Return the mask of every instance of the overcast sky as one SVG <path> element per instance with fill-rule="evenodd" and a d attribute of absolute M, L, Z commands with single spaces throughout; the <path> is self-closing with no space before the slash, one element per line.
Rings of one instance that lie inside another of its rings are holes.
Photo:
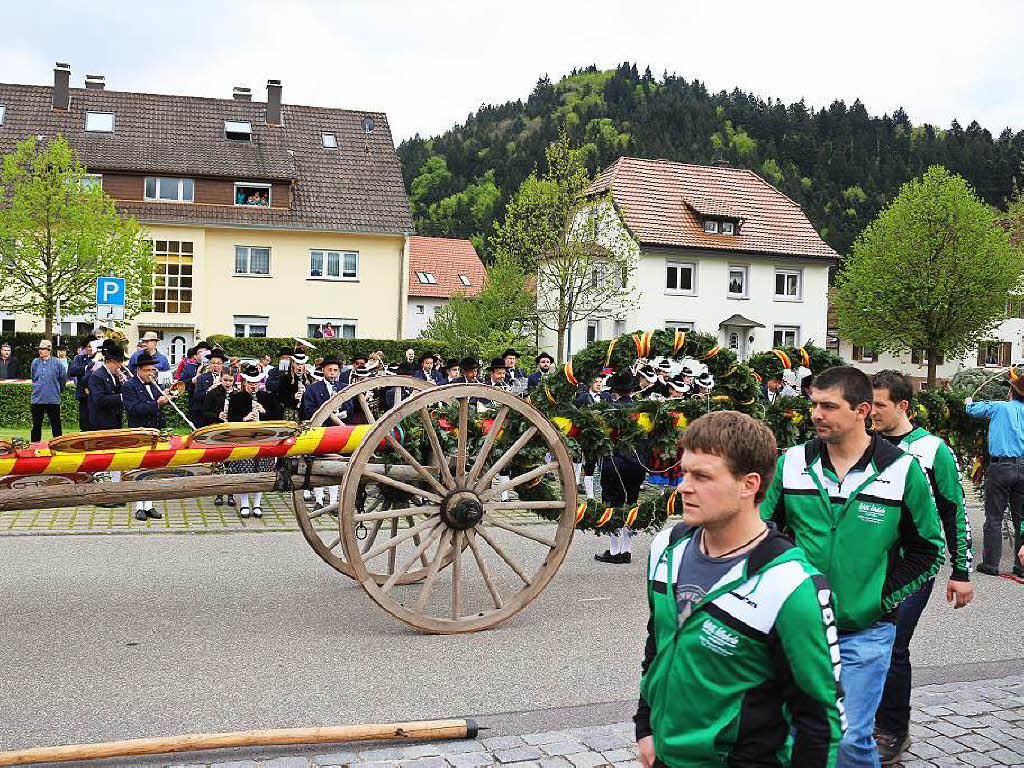
<path fill-rule="evenodd" d="M 56 60 L 71 63 L 73 85 L 80 88 L 85 73 L 102 73 L 111 89 L 230 97 L 233 85 L 247 86 L 263 101 L 267 78 L 281 78 L 285 102 L 388 112 L 397 142 L 414 134 L 433 135 L 460 121 L 481 104 L 525 98 L 544 72 L 554 80 L 573 69 L 593 63 L 605 69 L 630 60 L 660 76 L 664 70 L 704 81 L 711 90 L 739 88 L 790 102 L 804 98 L 811 107 L 860 97 L 873 115 L 904 107 L 915 123 L 930 122 L 945 126 L 955 117 L 965 126 L 974 118 L 996 135 L 1005 127 L 1024 128 L 1024 56 L 1020 56 L 1024 3 L 1012 0 L 963 2 L 893 0 L 848 2 L 676 0 L 672 2 L 612 1 L 403 2 L 343 0 L 121 2 L 48 0 L 44 3 L 0 0 L 5 33 L 0 48 L 0 82 L 49 84 Z"/>

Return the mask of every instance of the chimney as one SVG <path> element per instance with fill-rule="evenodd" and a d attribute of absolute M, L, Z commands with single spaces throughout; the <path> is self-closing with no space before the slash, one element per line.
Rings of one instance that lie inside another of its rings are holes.
<path fill-rule="evenodd" d="M 252 96 L 250 88 L 244 87 L 234 87 L 232 96 L 234 100 L 243 101 L 251 101 Z"/>
<path fill-rule="evenodd" d="M 86 89 L 103 90 L 105 86 L 105 79 L 104 75 L 94 74 L 90 74 L 85 76 L 85 85 Z"/>
<path fill-rule="evenodd" d="M 54 70 L 54 83 L 52 95 L 52 105 L 53 109 L 65 110 L 69 109 L 70 95 L 69 82 L 70 84 L 70 65 L 66 63 L 56 62 Z"/>
<path fill-rule="evenodd" d="M 281 81 L 276 79 L 269 79 L 267 82 L 267 105 L 266 120 L 268 125 L 282 125 L 282 98 L 281 100 L 282 88 Z"/>

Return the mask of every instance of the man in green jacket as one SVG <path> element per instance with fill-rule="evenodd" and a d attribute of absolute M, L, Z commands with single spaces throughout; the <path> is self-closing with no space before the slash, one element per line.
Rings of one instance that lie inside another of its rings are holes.
<path fill-rule="evenodd" d="M 937 572 L 943 561 L 939 520 L 926 476 L 916 460 L 880 436 L 865 431 L 874 395 L 869 377 L 854 367 L 827 368 L 811 385 L 812 415 L 818 438 L 788 450 L 778 460 L 772 484 L 761 506 L 761 514 L 789 534 L 806 553 L 809 561 L 827 577 L 835 594 L 843 683 L 849 727 L 840 748 L 839 768 L 872 768 L 880 764 L 873 730 L 895 636 L 895 606 L 919 589 Z"/>
<path fill-rule="evenodd" d="M 802 551 L 761 519 L 757 506 L 771 478 L 777 452 L 774 438 L 768 427 L 744 414 L 723 410 L 703 416 L 692 423 L 680 439 L 684 477 L 678 487 L 684 522 L 661 532 L 653 541 L 648 566 L 649 621 L 640 700 L 635 720 L 639 754 L 645 768 L 657 765 L 709 768 L 718 766 L 821 768 L 835 766 L 845 720 L 839 677 L 839 652 L 834 608 L 828 582 L 808 563 Z"/>
<path fill-rule="evenodd" d="M 965 606 L 973 599 L 973 588 L 968 580 L 972 561 L 970 525 L 966 514 L 964 493 L 955 456 L 943 439 L 911 423 L 908 413 L 913 399 L 913 388 L 908 378 L 896 370 L 883 370 L 872 377 L 874 393 L 871 415 L 873 429 L 890 442 L 916 458 L 928 478 L 946 541 L 952 572 L 946 586 L 946 599 L 956 610 Z M 897 611 L 896 632 L 889 668 L 881 701 L 876 714 L 876 739 L 881 765 L 894 764 L 909 744 L 910 702 L 912 675 L 909 644 L 919 619 L 930 597 L 934 583 L 934 577 L 900 604 Z"/>

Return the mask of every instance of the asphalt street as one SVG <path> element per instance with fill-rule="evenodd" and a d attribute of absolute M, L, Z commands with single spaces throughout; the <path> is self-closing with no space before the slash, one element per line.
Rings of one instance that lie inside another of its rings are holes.
<path fill-rule="evenodd" d="M 502 628 L 469 636 L 426 636 L 406 628 L 371 602 L 356 585 L 321 563 L 298 534 L 236 534 L 23 536 L 0 538 L 0 749 L 194 732 L 480 715 L 499 732 L 511 729 L 539 730 L 592 720 L 624 720 L 636 691 L 646 610 L 642 564 L 649 537 L 639 537 L 632 566 L 609 566 L 591 559 L 600 544 L 592 534 L 578 534 L 558 575 L 536 602 Z M 921 681 L 967 680 L 1016 672 L 1024 655 L 1024 636 L 1019 630 L 1024 586 L 1007 580 L 977 576 L 976 603 L 955 613 L 938 597 L 939 585 L 918 629 L 913 650 Z M 500 539 L 514 549 L 526 540 L 508 533 Z"/>

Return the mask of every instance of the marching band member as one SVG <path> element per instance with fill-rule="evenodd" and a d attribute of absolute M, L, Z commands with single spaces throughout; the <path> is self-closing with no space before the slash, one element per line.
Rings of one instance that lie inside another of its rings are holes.
<path fill-rule="evenodd" d="M 502 355 L 506 370 L 506 377 L 510 385 L 515 379 L 527 377 L 525 371 L 518 367 L 518 360 L 520 356 L 518 352 L 510 347 Z"/>
<path fill-rule="evenodd" d="M 303 351 L 297 348 L 291 356 L 289 370 L 281 375 L 277 385 L 277 398 L 285 418 L 292 421 L 300 422 L 300 409 L 306 386 L 313 383 L 313 379 L 306 367 L 307 357 Z"/>
<path fill-rule="evenodd" d="M 488 385 L 507 389 L 509 385 L 507 377 L 507 370 L 506 358 L 494 358 L 488 367 L 488 378 L 484 383 Z"/>
<path fill-rule="evenodd" d="M 221 423 L 221 417 L 228 394 L 235 389 L 234 375 L 227 368 L 222 368 L 217 378 L 205 393 L 201 410 L 201 424 L 205 426 Z M 224 498 L 221 493 L 214 497 L 214 506 L 220 506 L 224 504 Z M 227 497 L 227 505 L 234 507 L 236 503 L 234 496 L 230 493 Z"/>
<path fill-rule="evenodd" d="M 224 351 L 220 349 L 214 349 L 209 355 L 208 359 L 209 369 L 203 373 L 194 375 L 191 380 L 194 386 L 189 407 L 189 419 L 195 424 L 203 423 L 203 410 L 206 392 L 215 381 L 219 380 L 226 358 Z"/>
<path fill-rule="evenodd" d="M 460 360 L 457 358 L 451 358 L 445 366 L 439 377 L 438 383 L 441 384 L 455 383 L 460 377 Z"/>
<path fill-rule="evenodd" d="M 460 365 L 461 375 L 450 383 L 464 383 L 479 384 L 483 383 L 479 377 L 479 363 L 476 357 L 470 356 L 460 359 Z"/>
<path fill-rule="evenodd" d="M 103 363 L 98 369 L 87 374 L 82 380 L 82 388 L 88 392 L 87 406 L 89 430 L 118 429 L 122 427 L 124 408 L 121 396 L 122 386 L 126 379 L 122 366 L 125 359 L 124 353 L 115 342 L 102 349 Z"/>
<path fill-rule="evenodd" d="M 172 400 L 155 384 L 158 368 L 158 360 L 144 350 L 140 355 L 135 357 L 135 374 L 126 379 L 121 388 L 121 396 L 127 416 L 128 427 L 143 427 L 161 430 L 165 428 L 165 418 L 162 409 Z M 140 501 L 135 503 L 135 516 L 137 520 L 146 520 L 147 516 L 156 519 L 162 518 L 162 513 L 154 509 L 152 501 Z"/>
<path fill-rule="evenodd" d="M 413 375 L 412 377 L 427 381 L 428 383 L 437 384 L 438 380 L 437 372 L 434 369 L 435 366 L 433 353 L 427 352 L 420 355 L 419 362 L 420 367 Z"/>
<path fill-rule="evenodd" d="M 241 388 L 228 393 L 222 413 L 224 422 L 248 422 L 268 419 L 267 412 L 268 407 L 272 407 L 273 395 L 259 388 L 261 380 L 261 371 L 256 365 L 244 364 L 240 370 L 242 378 Z M 274 471 L 274 458 L 255 458 L 227 462 L 225 466 L 229 473 L 238 474 Z M 238 494 L 239 516 L 246 520 L 251 515 L 256 518 L 262 518 L 263 514 L 261 506 L 262 492 L 254 492 L 250 494 Z"/>
<path fill-rule="evenodd" d="M 554 359 L 548 352 L 542 352 L 534 359 L 538 369 L 527 377 L 527 390 L 528 392 L 534 388 L 539 384 L 541 378 L 549 373 L 554 363 Z"/>
<path fill-rule="evenodd" d="M 81 340 L 79 353 L 72 359 L 68 373 L 69 377 L 75 380 L 76 391 L 75 395 L 79 410 L 79 425 L 80 431 L 90 431 L 88 396 L 88 379 L 92 371 L 93 357 L 100 344 L 98 340 L 93 347 L 92 337 L 85 337 Z"/>
<path fill-rule="evenodd" d="M 588 387 L 576 395 L 574 402 L 577 407 L 586 408 L 600 402 L 611 402 L 611 396 L 604 389 L 604 377 L 600 374 L 595 374 L 591 379 Z M 583 461 L 579 463 L 574 462 L 577 486 L 579 487 L 582 479 L 582 486 L 587 498 L 595 498 L 594 477 L 594 472 L 596 468 L 596 457 L 589 455 L 587 451 L 583 450 Z"/>
<path fill-rule="evenodd" d="M 305 388 L 305 393 L 301 403 L 301 418 L 307 420 L 325 403 L 344 388 L 338 384 L 340 365 L 340 360 L 335 356 L 326 356 L 322 364 L 323 379 L 315 381 Z M 318 487 L 313 489 L 313 513 L 324 508 L 324 488 Z M 339 486 L 335 485 L 327 488 L 330 505 L 338 504 Z M 345 421 L 347 416 L 355 416 L 344 409 L 353 407 L 354 403 L 350 401 L 343 405 L 338 414 Z M 358 371 L 362 370 L 362 376 L 366 375 L 365 364 L 359 369 L 352 369 L 353 376 L 359 376 Z M 365 424 L 365 417 L 360 413 L 361 420 Z M 364 363 L 367 358 L 362 358 Z"/>
<path fill-rule="evenodd" d="M 351 366 L 339 373 L 338 382 L 339 389 L 343 389 L 353 383 L 354 372 L 357 368 L 366 366 L 370 358 L 364 353 L 358 352 L 353 355 Z"/>

